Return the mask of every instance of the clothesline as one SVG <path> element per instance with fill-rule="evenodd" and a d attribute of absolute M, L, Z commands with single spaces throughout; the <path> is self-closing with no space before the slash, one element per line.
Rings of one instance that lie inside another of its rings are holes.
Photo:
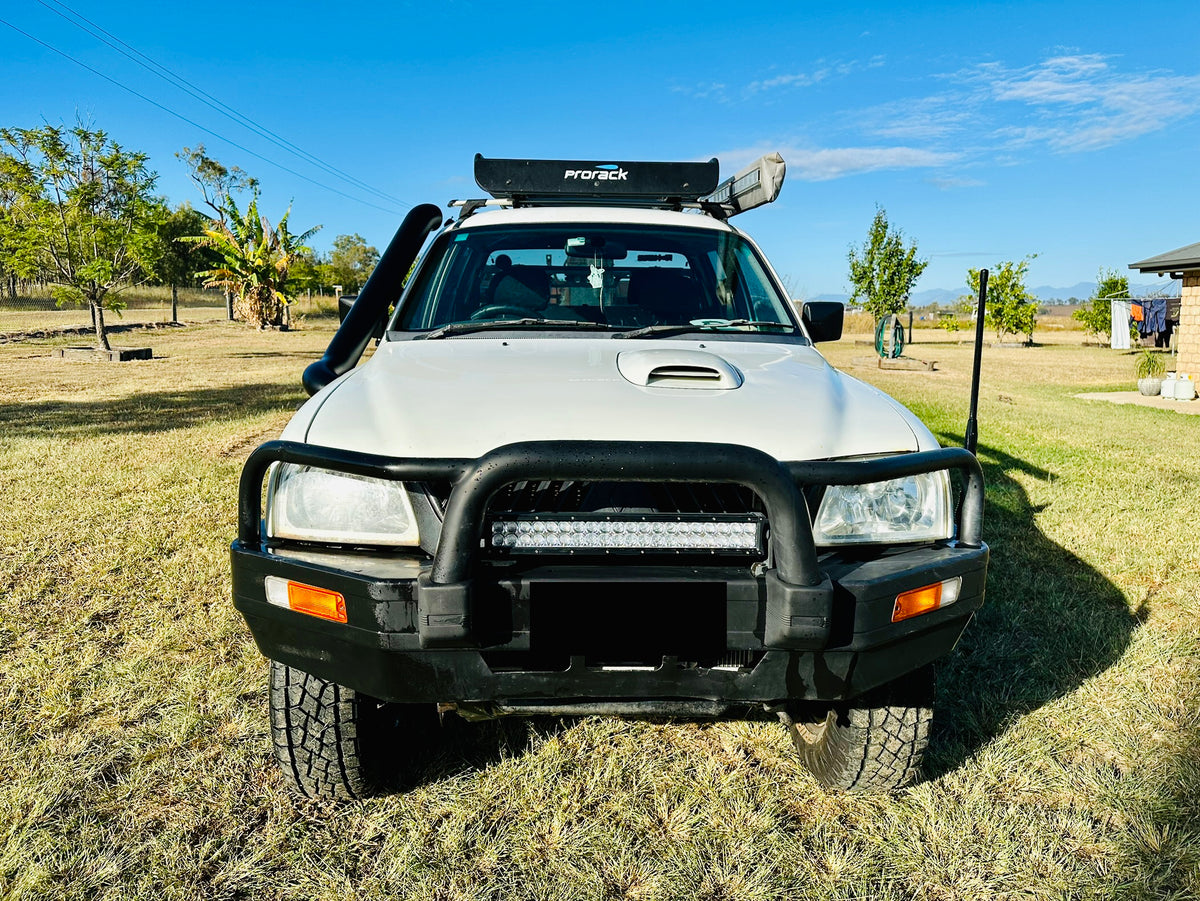
<path fill-rule="evenodd" d="M 1152 337 L 1156 347 L 1168 347 L 1174 328 L 1179 325 L 1180 307 L 1180 298 L 1125 298 L 1111 300 L 1112 329 L 1110 333 L 1110 346 L 1114 349 L 1129 349 L 1129 327 L 1131 320 L 1137 323 L 1139 335 L 1144 339 Z"/>

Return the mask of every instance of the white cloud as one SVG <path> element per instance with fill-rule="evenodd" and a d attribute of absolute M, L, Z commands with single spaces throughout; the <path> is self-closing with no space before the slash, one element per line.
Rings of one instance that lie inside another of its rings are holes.
<path fill-rule="evenodd" d="M 919 98 L 908 98 L 876 106 L 856 115 L 857 120 L 865 132 L 876 136 L 896 139 L 925 141 L 945 138 L 962 131 L 974 123 L 978 117 L 976 112 L 958 98 L 948 95 L 933 95 Z"/>
<path fill-rule="evenodd" d="M 984 101 L 1021 104 L 1028 108 L 1033 121 L 1002 128 L 996 134 L 1014 145 L 1041 143 L 1062 152 L 1096 150 L 1170 127 L 1173 123 L 1200 112 L 1200 76 L 1184 76 L 1158 70 L 1131 74 L 1116 71 L 1105 56 L 1097 54 L 1058 55 L 1035 65 L 1012 70 L 998 63 L 985 64 L 957 75 L 959 82 L 982 91 Z"/>
<path fill-rule="evenodd" d="M 981 186 L 967 165 L 1009 166 L 1022 164 L 1028 148 L 1043 148 L 1060 153 L 1094 151 L 1165 129 L 1184 119 L 1200 114 L 1200 75 L 1182 75 L 1162 70 L 1122 71 L 1109 56 L 1061 50 L 1035 64 L 1018 68 L 995 62 L 936 76 L 937 90 L 826 118 L 854 136 L 834 139 L 843 146 L 819 147 L 793 141 L 782 149 L 764 143 L 718 154 L 726 166 L 738 167 L 771 150 L 779 149 L 788 163 L 790 177 L 812 182 L 883 170 L 928 169 L 927 182 L 942 191 Z M 872 59 L 864 64 L 819 61 L 813 71 L 782 74 L 754 82 L 742 90 L 744 95 L 815 85 L 826 78 L 831 82 L 856 66 L 869 68 L 883 62 Z"/>
<path fill-rule="evenodd" d="M 986 183 L 980 180 L 968 177 L 954 176 L 939 176 L 927 179 L 928 183 L 941 190 L 947 191 L 961 188 L 978 187 L 984 186 Z"/>
<path fill-rule="evenodd" d="M 887 169 L 933 168 L 947 165 L 958 159 L 958 154 L 932 151 L 903 146 L 885 147 L 868 147 L 814 148 L 764 146 L 725 151 L 717 154 L 723 165 L 733 169 L 739 168 L 768 152 L 779 150 L 787 164 L 789 177 L 810 181 L 822 181 Z"/>
<path fill-rule="evenodd" d="M 703 82 L 688 86 L 677 85 L 670 88 L 671 92 L 685 94 L 696 99 L 709 99 L 724 103 L 728 101 L 726 90 L 726 84 L 717 82 Z"/>
<path fill-rule="evenodd" d="M 1119 70 L 1108 56 L 1062 51 L 1033 65 L 1017 68 L 993 62 L 935 77 L 951 86 L 944 91 L 884 103 L 849 116 L 867 136 L 907 144 L 943 146 L 950 140 L 963 158 L 989 157 L 992 163 L 1004 165 L 1018 162 L 1010 155 L 1023 149 L 1040 146 L 1061 153 L 1095 151 L 1165 129 L 1200 112 L 1200 75 L 1183 75 L 1157 70 L 1130 73 Z"/>
<path fill-rule="evenodd" d="M 1108 66 L 1101 55 L 1093 54 L 1055 57 L 1021 70 L 1010 71 L 997 64 L 980 65 L 980 76 L 991 84 L 995 98 L 1001 100 L 1020 100 L 1036 104 L 1045 103 L 1083 104 L 1093 102 L 1101 96 L 1103 90 L 1099 81 L 1091 80 L 1108 73 Z"/>
<path fill-rule="evenodd" d="M 782 75 L 768 79 L 751 82 L 746 88 L 746 93 L 750 94 L 781 87 L 807 87 L 818 83 L 826 79 L 830 73 L 830 69 L 822 68 L 810 73 L 801 72 Z"/>
<path fill-rule="evenodd" d="M 782 89 L 810 87 L 821 83 L 833 77 L 845 77 L 864 68 L 877 68 L 885 64 L 885 57 L 876 55 L 864 63 L 858 60 L 850 60 L 834 61 L 818 60 L 810 71 L 799 71 L 777 75 L 748 83 L 742 90 L 743 96 L 750 96 L 758 93 Z"/>

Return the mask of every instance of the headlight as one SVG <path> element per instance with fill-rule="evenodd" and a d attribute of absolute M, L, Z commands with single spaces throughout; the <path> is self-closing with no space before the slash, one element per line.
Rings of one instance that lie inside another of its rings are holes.
<path fill-rule="evenodd" d="M 952 532 L 949 477 L 945 470 L 892 480 L 858 485 L 830 486 L 826 491 L 813 527 L 815 544 L 823 545 L 935 540 L 949 538 Z"/>
<path fill-rule="evenodd" d="M 279 464 L 271 476 L 268 504 L 268 534 L 273 537 L 328 543 L 397 546 L 416 546 L 420 542 L 412 506 L 402 483 L 335 472 L 314 467 Z"/>

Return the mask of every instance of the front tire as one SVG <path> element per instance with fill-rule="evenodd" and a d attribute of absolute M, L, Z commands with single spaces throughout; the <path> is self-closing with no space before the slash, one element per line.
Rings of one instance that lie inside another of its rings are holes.
<path fill-rule="evenodd" d="M 292 788 L 305 797 L 350 800 L 366 797 L 370 792 L 364 761 L 362 728 L 366 706 L 357 692 L 273 660 L 270 664 L 270 710 L 275 754 Z"/>
<path fill-rule="evenodd" d="M 426 737 L 437 728 L 437 715 L 432 705 L 385 704 L 349 688 L 273 660 L 270 664 L 270 713 L 275 755 L 292 789 L 305 797 L 351 800 L 369 797 L 391 780 L 403 752 L 401 744 L 412 745 L 417 737 Z"/>
<path fill-rule="evenodd" d="M 840 705 L 825 712 L 823 717 L 806 719 L 801 711 L 782 718 L 804 763 L 824 788 L 835 791 L 874 792 L 896 790 L 918 779 L 922 756 L 927 745 L 933 713 L 933 675 L 931 666 L 869 693 L 845 706 Z"/>

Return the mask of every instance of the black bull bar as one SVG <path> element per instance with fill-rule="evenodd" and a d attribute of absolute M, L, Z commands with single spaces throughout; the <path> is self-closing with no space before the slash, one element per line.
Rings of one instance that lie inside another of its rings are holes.
<path fill-rule="evenodd" d="M 958 547 L 980 548 L 985 485 L 976 457 L 964 448 L 944 448 L 857 461 L 781 462 L 760 450 L 734 444 L 685 442 L 535 441 L 504 445 L 476 459 L 402 459 L 288 441 L 271 441 L 257 448 L 248 458 L 240 480 L 238 542 L 242 550 L 259 551 L 262 547 L 262 487 L 268 467 L 276 462 L 311 466 L 369 477 L 401 481 L 449 481 L 453 485 L 433 566 L 417 582 L 419 636 L 422 647 L 462 646 L 470 643 L 473 614 L 472 577 L 483 534 L 485 514 L 491 498 L 503 485 L 520 481 L 558 480 L 732 483 L 752 489 L 764 503 L 771 530 L 775 567 L 766 572 L 767 606 L 765 643 L 773 648 L 821 648 L 828 636 L 833 594 L 831 580 L 819 567 L 809 513 L 798 485 L 843 485 L 876 482 L 942 470 L 960 470 L 964 482 L 956 535 Z"/>

